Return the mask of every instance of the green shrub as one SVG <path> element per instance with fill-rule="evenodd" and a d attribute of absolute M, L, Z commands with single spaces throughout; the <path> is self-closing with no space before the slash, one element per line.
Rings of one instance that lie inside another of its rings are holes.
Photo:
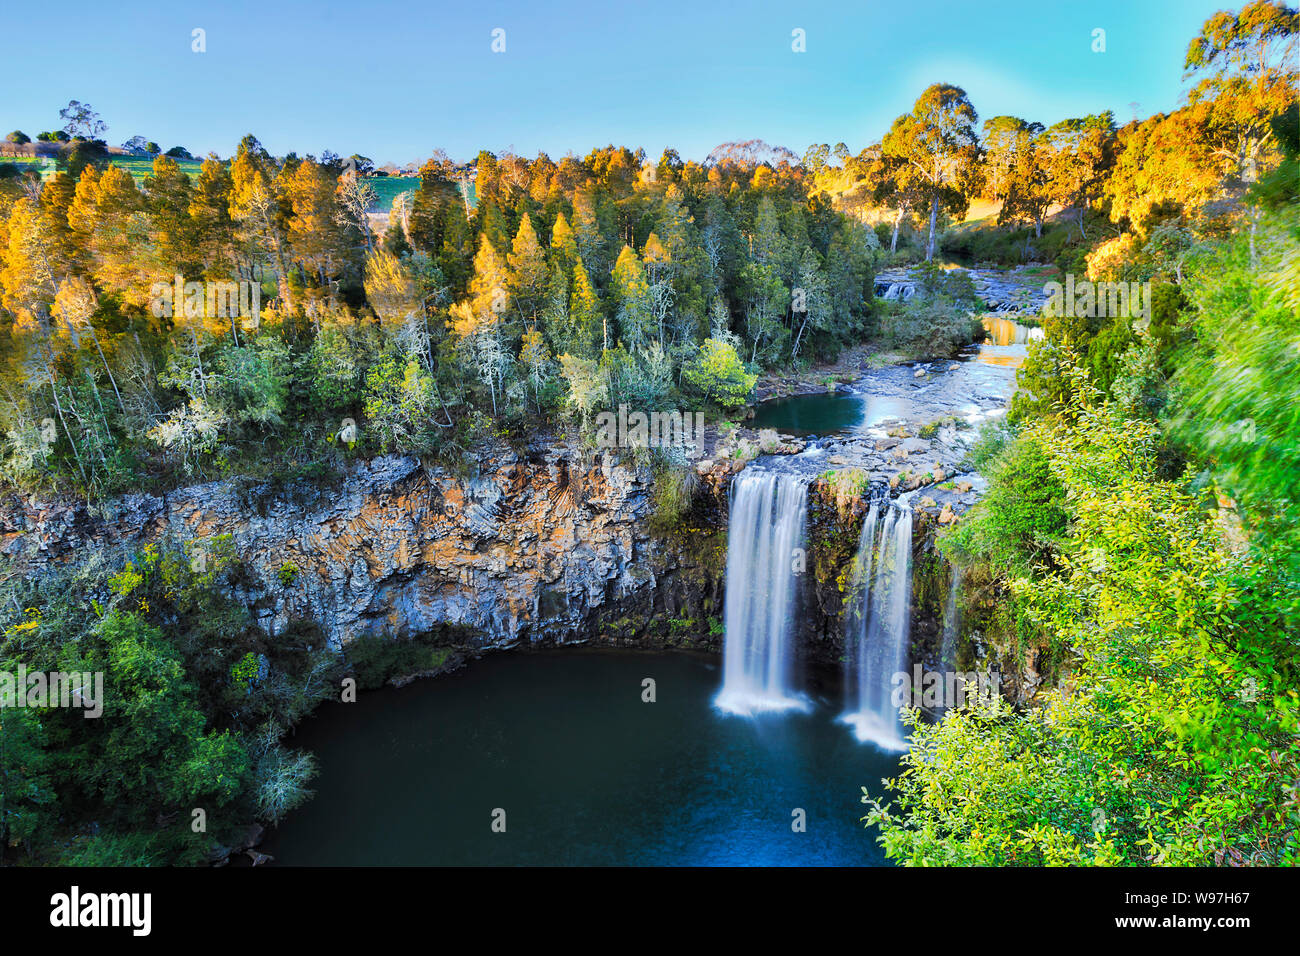
<path fill-rule="evenodd" d="M 943 537 L 944 548 L 980 558 L 1012 575 L 1028 573 L 1031 569 L 1049 562 L 1066 528 L 1064 488 L 1052 470 L 1050 461 L 1037 441 L 1027 436 L 1014 439 L 994 453 L 994 443 L 1007 441 L 999 433 L 990 431 L 985 447 L 976 449 L 979 457 L 996 454 L 986 467 L 987 493 L 976 508 Z"/>
<path fill-rule="evenodd" d="M 692 510 L 699 483 L 697 475 L 692 468 L 665 465 L 656 470 L 652 492 L 653 508 L 650 519 L 651 527 L 663 534 L 675 530 Z"/>

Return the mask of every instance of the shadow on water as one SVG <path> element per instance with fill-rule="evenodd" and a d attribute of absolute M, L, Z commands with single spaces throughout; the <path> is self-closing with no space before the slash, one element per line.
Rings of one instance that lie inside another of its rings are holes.
<path fill-rule="evenodd" d="M 283 865 L 591 864 L 595 865 L 886 865 L 873 835 L 862 827 L 861 785 L 879 793 L 881 778 L 896 773 L 897 757 L 856 743 L 847 729 L 834 723 L 839 701 L 823 701 L 812 712 L 747 719 L 722 715 L 710 705 L 722 678 L 718 659 L 686 654 L 570 651 L 496 654 L 453 674 L 365 695 L 357 704 L 327 704 L 287 743 L 316 752 L 320 768 L 313 798 L 270 834 L 262 848 Z M 642 680 L 655 679 L 657 702 L 642 702 Z M 792 811 L 806 811 L 807 832 L 792 832 Z M 505 810 L 506 833 L 491 831 L 493 811 Z"/>

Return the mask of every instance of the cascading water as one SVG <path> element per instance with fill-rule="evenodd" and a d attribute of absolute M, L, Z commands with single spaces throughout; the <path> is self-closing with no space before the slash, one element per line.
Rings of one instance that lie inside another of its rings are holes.
<path fill-rule="evenodd" d="M 724 684 L 714 703 L 721 710 L 746 716 L 761 712 L 808 708 L 808 702 L 790 689 L 789 636 L 796 586 L 796 549 L 802 547 L 808 487 L 799 477 L 749 468 L 736 477 L 731 488 L 725 599 Z"/>
<path fill-rule="evenodd" d="M 960 615 L 959 594 L 964 570 L 958 565 L 950 564 L 950 588 L 944 611 L 942 637 L 940 652 L 940 667 L 945 673 L 945 686 L 949 679 L 946 675 L 954 675 L 956 671 L 957 638 L 959 633 Z M 946 712 L 949 706 L 946 701 L 942 709 Z M 960 681 L 961 677 L 952 677 L 951 680 Z"/>
<path fill-rule="evenodd" d="M 959 624 L 959 607 L 958 598 L 963 576 L 963 569 L 958 565 L 950 564 L 951 579 L 949 592 L 944 613 L 940 664 L 946 670 L 954 670 L 956 665 L 956 646 Z"/>
<path fill-rule="evenodd" d="M 863 524 L 845 616 L 848 658 L 846 698 L 850 709 L 840 719 L 853 728 L 857 739 L 891 750 L 906 749 L 894 694 L 897 683 L 894 676 L 907 671 L 911 592 L 912 511 L 908 507 L 891 503 L 880 506 L 887 510 L 881 520 L 879 507 L 873 502 Z"/>

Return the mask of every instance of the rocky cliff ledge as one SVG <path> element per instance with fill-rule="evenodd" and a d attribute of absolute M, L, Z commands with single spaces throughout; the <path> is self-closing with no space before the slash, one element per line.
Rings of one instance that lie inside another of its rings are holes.
<path fill-rule="evenodd" d="M 221 480 L 160 495 L 132 495 L 101 505 L 14 498 L 0 516 L 0 550 L 21 573 L 41 573 L 85 556 L 90 550 L 116 544 L 130 546 L 168 537 L 183 542 L 228 534 L 247 569 L 235 593 L 268 632 L 278 633 L 296 619 L 315 621 L 335 646 L 361 636 L 408 637 L 446 627 L 463 628 L 480 647 L 504 646 L 521 641 L 562 643 L 587 639 L 613 643 L 684 644 L 719 642 L 721 633 L 710 636 L 709 618 L 721 616 L 721 566 L 704 574 L 716 550 L 708 534 L 693 536 L 689 547 L 649 532 L 651 470 L 555 441 L 519 452 L 500 449 L 481 458 L 477 477 L 463 479 L 409 457 L 389 456 L 358 464 L 324 488 L 299 482 L 282 488 Z"/>
<path fill-rule="evenodd" d="M 625 457 L 588 451 L 556 437 L 519 452 L 503 448 L 481 454 L 477 477 L 462 478 L 409 457 L 390 456 L 356 464 L 331 481 L 257 484 L 231 480 L 192 486 L 161 495 L 132 495 L 100 504 L 13 497 L 0 508 L 0 550 L 15 573 L 43 575 L 99 550 L 169 539 L 192 547 L 228 534 L 246 573 L 235 576 L 233 597 L 251 608 L 259 626 L 274 636 L 300 621 L 315 624 L 336 648 L 360 637 L 412 638 L 443 632 L 470 652 L 521 644 L 587 644 L 628 647 L 685 647 L 721 651 L 726 559 L 727 491 L 743 461 L 719 461 L 697 473 L 693 507 L 666 527 L 653 519 L 653 472 Z M 901 492 L 875 477 L 869 491 L 846 500 L 825 476 L 812 480 L 808 521 L 808 574 L 801 589 L 794 652 L 810 670 L 832 679 L 844 658 L 843 595 L 868 499 Z M 953 491 L 933 485 L 915 493 L 913 659 L 935 666 L 950 568 L 934 550 L 934 533 L 972 505 L 979 495 L 962 483 Z M 1012 701 L 1030 700 L 1039 681 L 1036 652 L 993 646 L 987 649 L 1000 662 Z M 969 581 L 970 627 L 984 629 L 999 602 L 987 582 Z M 979 658 L 985 653 L 977 630 L 970 646 Z"/>

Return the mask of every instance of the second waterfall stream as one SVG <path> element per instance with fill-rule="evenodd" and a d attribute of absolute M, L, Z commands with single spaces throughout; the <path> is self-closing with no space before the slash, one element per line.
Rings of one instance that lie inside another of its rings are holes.
<path fill-rule="evenodd" d="M 873 502 L 864 519 L 844 613 L 846 652 L 846 711 L 841 719 L 853 729 L 858 739 L 889 750 L 906 750 L 895 692 L 900 674 L 906 679 L 909 646 L 911 593 L 912 513 L 907 505 Z"/>
<path fill-rule="evenodd" d="M 750 467 L 735 478 L 731 490 L 726 581 L 723 685 L 714 703 L 723 711 L 746 716 L 772 711 L 809 710 L 811 703 L 795 687 L 792 663 L 799 576 L 796 570 L 802 566 L 808 491 L 806 478 Z M 845 603 L 846 709 L 841 718 L 860 740 L 888 750 L 906 750 L 895 692 L 899 675 L 907 675 L 911 603 L 912 513 L 908 505 L 886 501 L 871 503 L 863 524 Z"/>

